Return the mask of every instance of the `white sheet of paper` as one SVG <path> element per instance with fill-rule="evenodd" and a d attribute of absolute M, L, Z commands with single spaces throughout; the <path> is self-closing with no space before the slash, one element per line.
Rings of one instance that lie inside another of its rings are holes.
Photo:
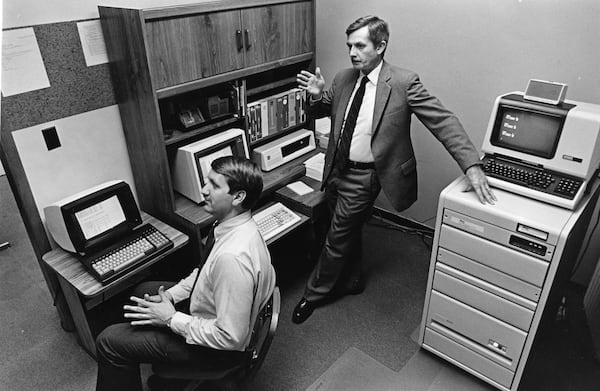
<path fill-rule="evenodd" d="M 33 28 L 27 28 L 3 31 L 2 38 L 2 93 L 5 97 L 40 89 L 50 87 L 50 83 L 46 71 L 35 35 Z"/>
<path fill-rule="evenodd" d="M 299 195 L 304 195 L 314 191 L 312 188 L 301 181 L 296 181 L 296 182 L 288 184 L 287 187 Z"/>
<path fill-rule="evenodd" d="M 80 22 L 77 25 L 84 55 L 86 63 L 88 67 L 108 62 L 108 57 L 102 30 L 100 20 L 94 20 L 90 21 Z"/>

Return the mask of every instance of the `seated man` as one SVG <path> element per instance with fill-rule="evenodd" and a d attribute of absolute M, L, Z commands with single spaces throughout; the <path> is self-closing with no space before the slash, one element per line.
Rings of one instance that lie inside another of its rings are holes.
<path fill-rule="evenodd" d="M 201 269 L 195 269 L 189 276 L 165 290 L 165 283 L 145 283 L 138 287 L 139 296 L 132 296 L 133 305 L 124 305 L 125 318 L 131 319 L 131 323 L 122 323 L 108 326 L 96 340 L 98 364 L 97 390 L 115 390 L 142 391 L 139 363 L 158 363 L 197 362 L 199 370 L 230 366 L 242 360 L 259 310 L 272 294 L 275 284 L 275 274 L 267 247 L 249 211 L 261 194 L 263 184 L 260 169 L 249 160 L 232 157 L 222 157 L 213 161 L 207 182 L 202 190 L 206 203 L 204 208 L 217 219 L 214 231 L 214 245 Z M 189 298 L 189 314 L 177 311 L 174 305 Z"/>

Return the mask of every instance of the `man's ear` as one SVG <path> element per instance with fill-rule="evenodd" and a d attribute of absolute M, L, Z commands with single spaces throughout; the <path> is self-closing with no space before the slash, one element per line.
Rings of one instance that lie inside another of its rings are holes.
<path fill-rule="evenodd" d="M 377 45 L 376 50 L 380 56 L 383 52 L 384 52 L 387 46 L 387 41 L 383 40 Z"/>
<path fill-rule="evenodd" d="M 237 190 L 233 196 L 232 204 L 235 206 L 238 206 L 242 204 L 246 197 L 246 191 L 244 190 L 239 190 L 238 192 Z"/>

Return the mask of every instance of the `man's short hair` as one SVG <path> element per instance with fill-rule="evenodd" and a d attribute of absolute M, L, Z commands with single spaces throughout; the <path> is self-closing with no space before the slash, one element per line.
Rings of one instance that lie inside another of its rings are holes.
<path fill-rule="evenodd" d="M 246 196 L 241 205 L 243 209 L 247 210 L 252 208 L 258 200 L 261 194 L 263 187 L 263 181 L 261 171 L 255 163 L 245 158 L 230 156 L 223 156 L 212 161 L 211 167 L 215 172 L 224 176 L 230 189 L 229 195 L 242 190 L 246 192 Z"/>
<path fill-rule="evenodd" d="M 368 26 L 369 37 L 376 47 L 383 41 L 389 42 L 389 28 L 387 23 L 383 20 L 376 16 L 368 15 L 359 18 L 348 26 L 346 30 L 346 35 L 348 36 L 355 31 L 365 26 Z"/>

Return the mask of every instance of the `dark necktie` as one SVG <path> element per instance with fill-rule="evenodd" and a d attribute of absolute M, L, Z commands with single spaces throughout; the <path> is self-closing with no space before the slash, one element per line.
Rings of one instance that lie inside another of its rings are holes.
<path fill-rule="evenodd" d="M 365 92 L 365 87 L 368 80 L 367 76 L 363 76 L 359 87 L 355 94 L 345 121 L 342 134 L 339 141 L 337 151 L 335 162 L 336 166 L 340 172 L 345 169 L 348 159 L 353 134 L 359 112 Z"/>

